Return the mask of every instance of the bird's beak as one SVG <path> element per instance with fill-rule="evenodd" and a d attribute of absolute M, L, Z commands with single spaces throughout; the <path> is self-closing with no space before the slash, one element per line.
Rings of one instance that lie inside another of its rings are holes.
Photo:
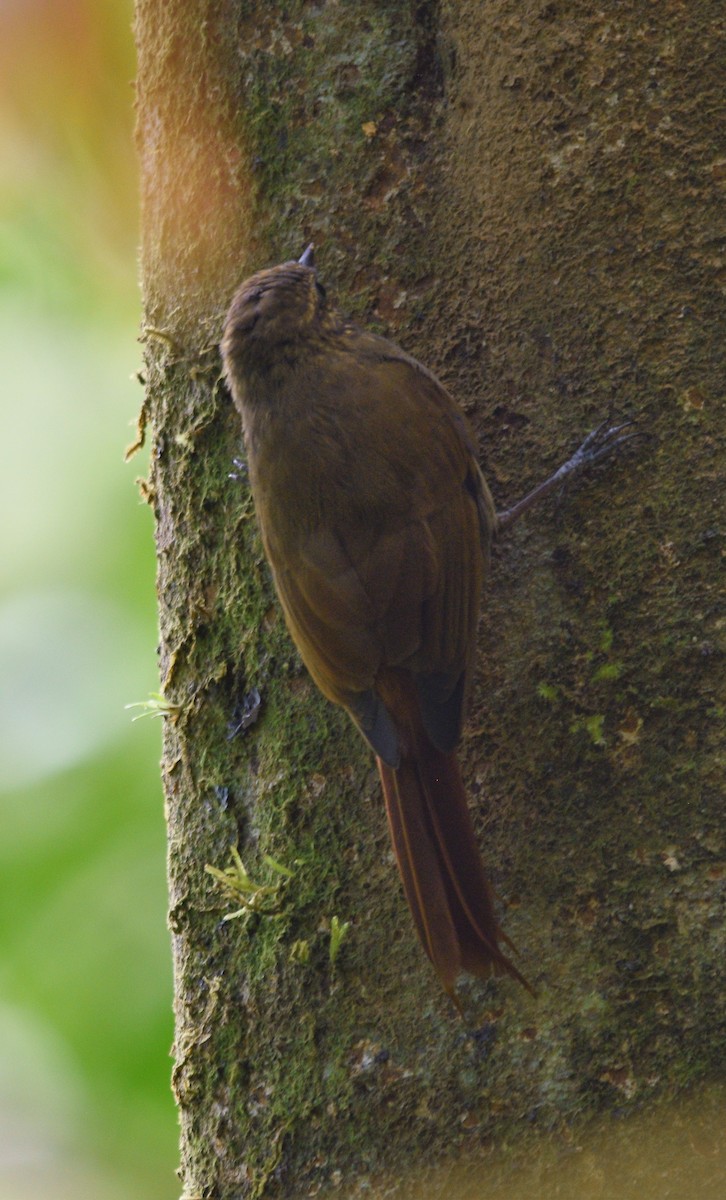
<path fill-rule="evenodd" d="M 303 266 L 314 268 L 314 246 L 311 242 L 304 251 L 298 262 Z"/>

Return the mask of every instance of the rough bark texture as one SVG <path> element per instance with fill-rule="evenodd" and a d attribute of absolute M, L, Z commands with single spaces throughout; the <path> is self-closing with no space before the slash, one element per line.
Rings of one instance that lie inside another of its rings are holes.
<path fill-rule="evenodd" d="M 388 1192 L 436 1159 L 478 1155 L 492 1141 L 521 1143 L 524 1129 L 557 1129 L 605 1106 L 626 1106 L 704 1075 L 723 1049 L 723 463 L 723 200 L 726 166 L 720 139 L 724 19 L 720 3 L 641 3 L 449 2 L 272 3 L 137 0 L 147 392 L 154 447 L 149 496 L 157 515 L 162 685 L 170 705 L 164 752 L 177 1026 L 174 1086 L 181 1113 L 184 1197 L 304 1196 L 334 1186 L 347 1194 L 370 1184 Z M 297 255 L 313 239 L 322 275 L 353 313 L 394 337 L 442 375 L 478 427 L 487 476 L 502 507 L 540 480 L 614 404 L 635 415 L 658 439 L 569 493 L 498 549 L 481 626 L 481 667 L 462 757 L 483 848 L 537 1002 L 506 981 L 470 989 L 471 1028 L 457 1018 L 416 944 L 389 853 L 381 799 L 366 751 L 347 722 L 314 692 L 285 633 L 262 555 L 245 482 L 228 479 L 240 432 L 219 375 L 215 345 L 230 294 L 251 269 Z M 236 845 L 253 879 L 283 890 L 282 913 L 222 922 L 227 902 L 204 866 L 226 867 Z M 332 918 L 352 923 L 334 965 L 329 954 Z M 261 695 L 258 723 L 229 738 L 236 711 L 254 710 Z M 295 872 L 282 887 L 265 853 Z"/>

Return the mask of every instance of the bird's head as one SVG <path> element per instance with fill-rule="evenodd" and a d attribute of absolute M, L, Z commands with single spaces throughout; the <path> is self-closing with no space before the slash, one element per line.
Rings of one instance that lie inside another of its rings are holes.
<path fill-rule="evenodd" d="M 221 346 L 221 351 L 228 379 L 233 381 L 235 370 L 244 372 L 255 366 L 265 367 L 282 355 L 297 342 L 323 328 L 327 311 L 326 293 L 319 281 L 313 261 L 312 246 L 309 246 L 299 261 L 290 261 L 256 273 L 243 283 L 234 296 L 226 318 Z"/>

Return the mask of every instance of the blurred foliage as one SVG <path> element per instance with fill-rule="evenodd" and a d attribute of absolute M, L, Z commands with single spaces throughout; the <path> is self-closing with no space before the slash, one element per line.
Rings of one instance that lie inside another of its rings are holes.
<path fill-rule="evenodd" d="M 172 981 L 165 907 L 164 834 L 156 722 L 132 724 L 124 704 L 144 697 L 158 685 L 155 662 L 154 556 L 150 514 L 135 492 L 134 477 L 146 471 L 142 455 L 125 467 L 123 456 L 141 399 L 137 334 L 140 307 L 136 280 L 137 172 L 132 138 L 134 57 L 131 0 L 11 0 L 0 8 L 0 335 L 4 382 L 0 417 L 2 525 L 0 567 L 0 799 L 2 892 L 0 896 L 0 1194 L 4 1200 L 90 1196 L 102 1200 L 152 1195 L 158 1200 L 176 1197 L 176 1118 L 169 1089 Z"/>

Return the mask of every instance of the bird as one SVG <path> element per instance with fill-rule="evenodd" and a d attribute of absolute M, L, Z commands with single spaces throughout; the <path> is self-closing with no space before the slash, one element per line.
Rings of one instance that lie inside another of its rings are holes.
<path fill-rule="evenodd" d="M 558 483 L 627 439 L 626 425 L 596 429 L 558 473 L 511 509 L 498 514 L 477 458 L 475 440 L 461 409 L 432 372 L 396 344 L 346 319 L 320 282 L 311 245 L 301 257 L 257 272 L 238 287 L 227 313 L 220 348 L 225 378 L 242 425 L 251 488 L 265 552 L 289 632 L 313 681 L 327 698 L 346 710 L 376 756 L 393 850 L 416 932 L 445 992 L 460 1009 L 455 985 L 463 973 L 485 981 L 493 975 L 511 976 L 531 992 L 530 984 L 511 959 L 514 946 L 498 922 L 492 890 L 481 857 L 456 754 L 472 690 L 480 603 L 493 538 Z"/>

